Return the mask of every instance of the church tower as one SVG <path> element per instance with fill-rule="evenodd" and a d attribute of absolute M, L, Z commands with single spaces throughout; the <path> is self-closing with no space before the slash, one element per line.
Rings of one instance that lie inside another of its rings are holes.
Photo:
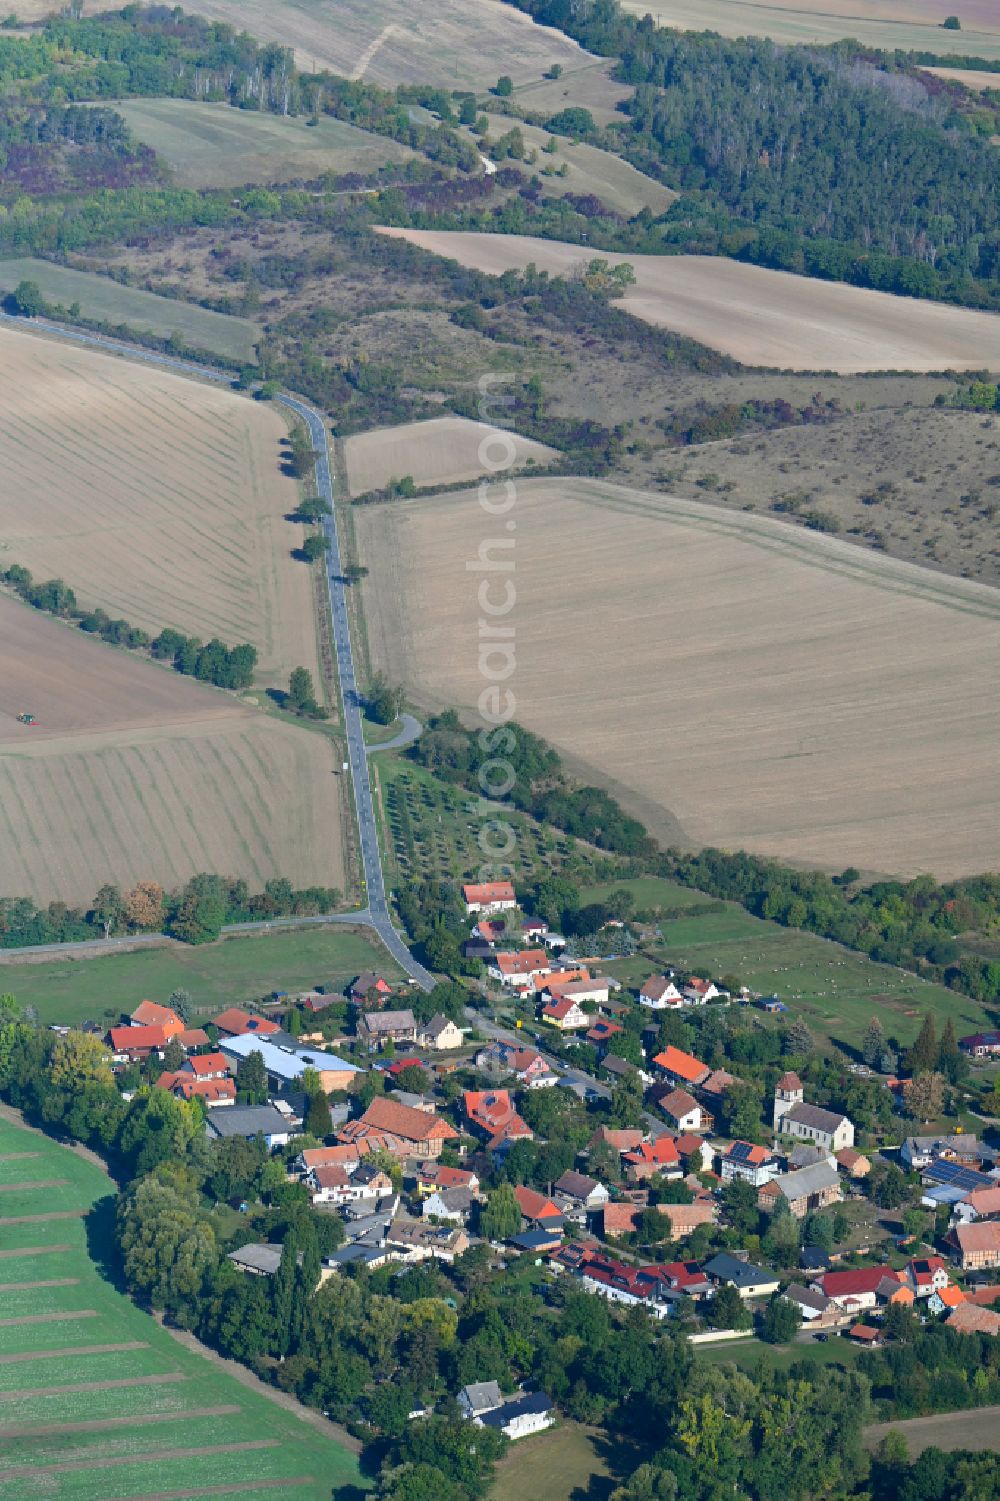
<path fill-rule="evenodd" d="M 803 1102 L 804 1096 L 803 1084 L 796 1073 L 788 1071 L 778 1080 L 775 1090 L 773 1113 L 773 1129 L 779 1132 L 781 1119 L 792 1107 Z"/>

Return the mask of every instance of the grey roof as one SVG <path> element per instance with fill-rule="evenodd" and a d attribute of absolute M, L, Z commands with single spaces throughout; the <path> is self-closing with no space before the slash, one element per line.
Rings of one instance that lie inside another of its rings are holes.
<path fill-rule="evenodd" d="M 904 1141 L 903 1146 L 910 1151 L 927 1152 L 934 1150 L 939 1152 L 952 1151 L 964 1158 L 987 1158 L 990 1154 L 981 1145 L 977 1137 L 973 1135 L 950 1135 L 931 1134 L 909 1136 Z"/>
<path fill-rule="evenodd" d="M 262 1243 L 250 1243 L 228 1254 L 228 1259 L 238 1266 L 245 1267 L 271 1276 L 276 1273 L 280 1264 L 282 1252 L 282 1246 Z"/>
<path fill-rule="evenodd" d="M 844 1114 L 827 1110 L 817 1106 L 805 1103 L 797 1103 L 782 1116 L 778 1126 L 779 1131 L 786 1120 L 832 1134 L 848 1118 Z"/>
<path fill-rule="evenodd" d="M 487 1426 L 502 1429 L 516 1417 L 533 1414 L 545 1415 L 551 1411 L 552 1403 L 543 1393 L 524 1393 L 506 1402 L 501 1406 L 483 1415 L 482 1422 Z"/>
<path fill-rule="evenodd" d="M 788 1161 L 793 1170 L 813 1165 L 814 1163 L 825 1160 L 828 1155 L 824 1149 L 808 1143 L 799 1143 L 788 1156 Z"/>
<path fill-rule="evenodd" d="M 601 1186 L 598 1180 L 568 1168 L 555 1183 L 555 1189 L 569 1197 L 584 1202 Z"/>
<path fill-rule="evenodd" d="M 771 1180 L 773 1184 L 789 1201 L 821 1192 L 839 1183 L 839 1176 L 835 1165 L 825 1158 L 821 1161 Z"/>
<path fill-rule="evenodd" d="M 340 1248 L 325 1258 L 324 1265 L 333 1268 L 360 1263 L 364 1264 L 384 1259 L 386 1251 L 380 1246 L 358 1242 L 354 1242 Z"/>
<path fill-rule="evenodd" d="M 424 1200 L 423 1207 L 425 1214 L 429 1204 L 434 1200 L 438 1201 L 445 1209 L 453 1212 L 470 1213 L 473 1202 L 473 1195 L 471 1189 L 460 1186 L 446 1189 L 437 1189 Z"/>
<path fill-rule="evenodd" d="M 359 1027 L 363 1026 L 367 1031 L 416 1030 L 416 1020 L 411 1008 L 397 1010 L 373 1011 L 365 1013 L 359 1022 Z"/>
<path fill-rule="evenodd" d="M 743 1261 L 727 1252 L 720 1252 L 705 1264 L 703 1271 L 713 1279 L 733 1283 L 737 1288 L 754 1286 L 763 1283 L 773 1283 L 779 1280 L 775 1272 L 761 1268 L 747 1261 Z"/>
<path fill-rule="evenodd" d="M 800 1255 L 800 1264 L 803 1269 L 809 1270 L 826 1269 L 831 1265 L 831 1259 L 829 1253 L 821 1247 L 813 1245 L 807 1245 L 802 1248 Z"/>
<path fill-rule="evenodd" d="M 497 1380 L 489 1381 L 467 1384 L 458 1395 L 465 1396 L 472 1413 L 481 1414 L 500 1407 L 504 1401 Z"/>
<path fill-rule="evenodd" d="M 435 1039 L 451 1025 L 450 1019 L 437 1012 L 425 1026 L 421 1028 L 421 1033 Z"/>
<path fill-rule="evenodd" d="M 833 1300 L 826 1297 L 822 1292 L 796 1284 L 792 1284 L 785 1290 L 784 1295 L 788 1300 L 822 1313 L 832 1306 Z"/>
<path fill-rule="evenodd" d="M 266 1136 L 278 1134 L 290 1135 L 291 1127 L 287 1119 L 271 1105 L 265 1106 L 230 1106 L 220 1111 L 213 1111 L 207 1122 L 207 1129 L 218 1137 L 242 1137 L 251 1138 L 258 1134 Z"/>

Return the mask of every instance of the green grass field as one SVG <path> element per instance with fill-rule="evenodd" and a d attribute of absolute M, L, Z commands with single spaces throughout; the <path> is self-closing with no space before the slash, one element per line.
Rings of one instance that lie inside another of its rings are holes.
<path fill-rule="evenodd" d="M 67 1179 L 78 1207 L 91 1216 L 57 1222 L 65 1250 L 43 1254 L 37 1226 L 7 1226 L 7 1194 L 0 1192 L 0 1250 L 10 1251 L 12 1239 L 33 1249 L 0 1257 L 0 1321 L 32 1317 L 39 1322 L 0 1325 L 0 1501 L 124 1501 L 128 1499 L 209 1494 L 240 1498 L 266 1490 L 311 1501 L 356 1501 L 363 1491 L 355 1456 L 297 1414 L 244 1385 L 204 1357 L 182 1346 L 101 1275 L 88 1250 L 88 1236 L 99 1251 L 112 1184 L 99 1168 L 76 1153 L 11 1122 L 0 1116 L 0 1188 L 19 1163 L 34 1162 L 40 1179 Z M 49 1191 L 38 1189 L 37 1212 L 45 1211 Z M 28 1229 L 37 1233 L 29 1243 L 18 1238 Z M 31 1159 L 7 1155 L 28 1151 L 39 1154 Z M 44 1316 L 54 1313 L 71 1315 L 54 1321 Z M 24 1286 L 56 1280 L 59 1286 Z"/>
<path fill-rule="evenodd" d="M 736 905 L 726 903 L 723 911 L 666 918 L 659 922 L 662 939 L 635 955 L 607 966 L 622 982 L 640 985 L 659 964 L 716 978 L 731 975 L 761 994 L 775 993 L 789 1007 L 787 1017 L 802 1016 L 818 1038 L 856 1046 L 873 1014 L 879 1015 L 888 1033 L 896 1035 L 903 1045 L 913 1042 L 925 1012 L 933 1013 L 939 1028 L 950 1015 L 958 1034 L 981 1029 L 989 1023 L 982 1006 L 960 994 L 901 970 L 877 963 L 822 938 L 755 918 Z M 713 898 L 653 878 L 621 883 L 633 890 L 639 907 L 666 910 L 712 904 Z M 597 900 L 618 882 L 585 891 L 586 900 Z"/>
<path fill-rule="evenodd" d="M 514 1444 L 499 1465 L 495 1482 L 490 1493 L 490 1501 L 572 1501 L 585 1496 L 587 1501 L 605 1501 L 618 1482 L 641 1462 L 641 1457 L 624 1451 L 609 1441 L 607 1434 L 570 1423 L 564 1423 L 555 1429 L 531 1436 Z"/>
<path fill-rule="evenodd" d="M 86 1019 L 108 1020 L 124 1011 L 131 1012 L 143 997 L 164 1003 L 174 988 L 186 988 L 193 996 L 193 1009 L 199 1018 L 211 1017 L 228 1006 L 262 998 L 274 991 L 299 991 L 319 985 L 338 989 L 365 969 L 374 969 L 391 979 L 401 973 L 386 952 L 362 932 L 328 928 L 311 928 L 229 939 L 204 947 L 172 946 L 90 959 L 59 958 L 36 964 L 0 965 L 0 991 L 13 993 L 22 1005 L 34 1005 L 43 1023 L 79 1024 Z"/>
<path fill-rule="evenodd" d="M 370 173 L 384 164 L 410 160 L 415 153 L 387 138 L 375 135 L 341 121 L 323 118 L 313 127 L 302 117 L 284 117 L 235 109 L 226 104 L 205 104 L 179 99 L 143 99 L 115 103 L 134 135 L 166 161 L 180 185 L 190 187 L 228 187 L 251 183 L 273 184 L 294 179 L 315 179 L 326 173 Z"/>
<path fill-rule="evenodd" d="M 253 360 L 261 329 L 249 320 L 212 311 L 193 304 L 122 285 L 107 277 L 65 267 L 34 258 L 0 260 L 0 295 L 13 291 L 22 280 L 35 281 L 47 302 L 67 307 L 77 302 L 84 318 L 147 332 L 166 339 L 176 334 L 190 347 L 237 360 Z"/>
<path fill-rule="evenodd" d="M 773 1346 L 754 1338 L 698 1348 L 696 1358 L 700 1361 L 718 1365 L 731 1363 L 750 1373 L 760 1365 L 770 1370 L 786 1370 L 794 1364 L 805 1362 L 815 1365 L 835 1365 L 849 1370 L 856 1362 L 861 1348 L 835 1334 L 828 1341 L 821 1343 L 796 1344 Z"/>

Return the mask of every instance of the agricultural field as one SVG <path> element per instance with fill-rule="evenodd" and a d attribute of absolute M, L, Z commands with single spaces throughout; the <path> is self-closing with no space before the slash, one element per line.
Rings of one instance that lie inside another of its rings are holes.
<path fill-rule="evenodd" d="M 665 842 L 745 848 L 808 866 L 949 877 L 989 868 L 995 860 L 997 710 L 981 687 L 1000 664 L 1000 601 L 991 589 L 885 559 L 819 533 L 593 480 L 519 480 L 517 487 L 516 695 L 518 719 L 560 749 L 572 769 L 607 786 Z M 361 588 L 373 666 L 404 685 L 416 705 L 472 708 L 482 687 L 478 661 L 476 576 L 464 566 L 490 534 L 473 494 L 467 492 L 395 506 L 366 507 L 356 517 L 358 551 L 371 571 Z"/>
<path fill-rule="evenodd" d="M 864 1445 L 871 1450 L 890 1432 L 903 1436 L 911 1461 L 930 1446 L 945 1451 L 958 1450 L 1000 1450 L 1000 1407 L 986 1407 L 970 1410 L 930 1415 L 913 1419 L 870 1425 L 864 1429 Z"/>
<path fill-rule="evenodd" d="M 977 93 L 989 89 L 1000 92 L 1000 73 L 994 71 L 965 69 L 944 67 L 929 67 L 922 70 L 941 78 L 961 83 L 970 90 Z"/>
<path fill-rule="evenodd" d="M 417 486 L 446 485 L 474 480 L 489 473 L 479 453 L 484 442 L 486 458 L 507 458 L 510 452 L 504 440 L 496 437 L 496 427 L 453 415 L 389 428 L 375 429 L 346 438 L 343 444 L 351 498 L 387 485 L 390 480 L 410 476 Z M 546 466 L 559 456 L 556 450 L 513 432 L 507 435 L 517 454 L 512 467 Z"/>
<path fill-rule="evenodd" d="M 297 664 L 317 669 L 318 657 L 310 571 L 290 556 L 304 533 L 284 518 L 298 503 L 298 482 L 280 471 L 287 425 L 276 408 L 179 375 L 4 326 L 0 330 L 6 397 L 0 419 L 0 566 L 22 563 L 38 578 L 62 577 L 84 605 L 101 607 L 154 634 L 167 625 L 204 638 L 218 636 L 228 645 L 249 641 L 258 651 L 258 681 L 265 686 L 281 684 Z"/>
<path fill-rule="evenodd" d="M 478 144 L 485 155 L 490 156 L 489 140 L 497 140 L 515 126 L 520 130 L 529 151 L 534 150 L 537 156 L 533 169 L 542 176 L 547 191 L 556 196 L 594 194 L 613 212 L 631 218 L 647 207 L 654 215 L 664 214 L 679 195 L 612 153 L 582 142 L 575 142 L 562 135 L 554 138 L 543 128 L 522 123 L 508 116 L 489 114 L 488 118 L 490 138 Z M 557 141 L 558 149 L 552 156 L 544 153 L 545 146 L 553 138 Z M 564 164 L 567 169 L 565 176 L 555 175 Z M 526 107 L 534 109 L 536 105 L 524 100 Z"/>
<path fill-rule="evenodd" d="M 570 70 L 594 59 L 560 32 L 534 24 L 528 17 L 497 0 L 427 0 L 415 8 L 405 0 L 191 0 L 190 10 L 214 20 L 227 22 L 259 39 L 294 48 L 298 65 L 305 69 L 327 68 L 338 74 L 390 87 L 403 83 L 420 83 L 452 88 L 488 87 L 504 72 L 519 82 L 540 77 L 555 62 Z"/>
<path fill-rule="evenodd" d="M 651 14 L 658 25 L 696 31 L 713 31 L 729 37 L 763 35 L 783 44 L 832 43 L 849 37 L 873 48 L 910 50 L 1000 59 L 1000 14 L 992 0 L 956 0 L 943 8 L 938 0 L 771 0 L 770 5 L 751 0 L 622 0 L 622 9 L 639 16 Z M 961 31 L 942 30 L 941 22 L 947 14 L 959 15 Z"/>
<path fill-rule="evenodd" d="M 363 931 L 331 925 L 234 937 L 200 947 L 172 944 L 89 958 L 66 955 L 40 961 L 18 960 L 16 951 L 0 951 L 0 992 L 14 993 L 22 1006 L 33 1005 L 43 1024 L 79 1025 L 87 1019 L 106 1020 L 131 1012 L 142 997 L 165 1003 L 173 989 L 184 988 L 192 995 L 192 1014 L 204 1020 L 229 1007 L 264 999 L 276 991 L 296 992 L 322 985 L 328 990 L 341 989 L 364 970 L 374 970 L 393 981 L 401 974 L 392 958 Z"/>
<path fill-rule="evenodd" d="M 484 854 L 478 841 L 486 821 L 467 791 L 438 779 L 417 764 L 394 757 L 378 757 L 374 764 L 374 787 L 388 841 L 390 859 L 401 879 L 469 879 L 483 866 Z M 571 855 L 576 841 L 498 803 L 491 811 L 511 825 L 517 841 L 507 858 L 516 877 L 540 876 L 547 869 L 559 869 Z"/>
<path fill-rule="evenodd" d="M 92 274 L 31 257 L 16 259 L 0 259 L 0 295 L 12 292 L 23 279 L 35 282 L 48 303 L 68 307 L 77 302 L 85 319 L 152 334 L 165 340 L 176 335 L 186 346 L 232 360 L 254 362 L 262 330 L 256 322 L 121 284 L 105 276 Z"/>
<path fill-rule="evenodd" d="M 604 60 L 563 72 L 557 80 L 545 79 L 515 86 L 512 98 L 515 102 L 529 112 L 549 116 L 569 106 L 587 108 L 598 125 L 620 123 L 625 118 L 618 106 L 630 98 L 635 92 L 632 86 L 617 81 L 611 77 L 615 62 Z"/>
<path fill-rule="evenodd" d="M 0 598 L 0 626 L 5 648 L 0 674 L 0 803 L 5 893 L 76 903 L 88 901 L 102 882 L 130 883 L 148 877 L 170 887 L 203 870 L 241 876 L 258 884 L 276 874 L 294 876 L 298 884 L 344 885 L 339 796 L 332 775 L 335 757 L 328 737 L 268 717 L 230 696 L 113 648 L 9 598 Z M 15 716 L 33 712 L 39 723 L 27 728 Z"/>
<path fill-rule="evenodd" d="M 717 257 L 606 254 L 604 258 L 613 265 L 629 263 L 636 279 L 618 304 L 636 317 L 716 348 L 747 365 L 849 373 L 883 370 L 933 371 L 1000 367 L 1000 315 L 978 312 L 785 273 Z M 384 227 L 381 232 L 491 275 L 533 264 L 553 275 L 571 275 L 591 254 L 579 245 L 524 236 Z"/>
<path fill-rule="evenodd" d="M 373 134 L 332 118 L 323 118 L 313 127 L 302 117 L 284 117 L 235 109 L 225 104 L 203 104 L 181 99 L 144 99 L 116 102 L 115 107 L 138 140 L 151 147 L 170 166 L 175 182 L 184 187 L 229 187 L 249 183 L 268 184 L 321 177 L 325 173 L 369 173 L 386 164 L 406 162 L 414 153 L 384 136 Z"/>
<path fill-rule="evenodd" d="M 113 1501 L 166 1496 L 218 1495 L 239 1498 L 266 1491 L 316 1501 L 355 1494 L 360 1481 L 356 1458 L 324 1421 L 237 1379 L 213 1361 L 178 1342 L 102 1276 L 90 1254 L 104 1255 L 114 1185 L 95 1162 L 22 1126 L 5 1110 L 0 1118 L 0 1352 L 0 1498 L 4 1501 Z M 18 1192 L 41 1218 L 18 1224 L 4 1188 L 29 1161 L 38 1186 Z M 59 1201 L 73 1204 L 72 1216 L 52 1220 L 53 1182 L 61 1183 Z"/>

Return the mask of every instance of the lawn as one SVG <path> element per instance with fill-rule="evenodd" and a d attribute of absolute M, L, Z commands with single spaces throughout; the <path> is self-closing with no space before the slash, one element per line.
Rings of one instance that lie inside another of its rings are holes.
<path fill-rule="evenodd" d="M 798 1363 L 806 1362 L 816 1365 L 833 1365 L 849 1368 L 857 1361 L 859 1347 L 834 1334 L 827 1342 L 776 1346 L 764 1343 L 755 1338 L 698 1348 L 696 1359 L 718 1365 L 732 1363 L 742 1370 L 751 1372 L 763 1363 L 764 1368 L 783 1371 Z"/>
<path fill-rule="evenodd" d="M 874 963 L 867 958 L 817 936 L 755 918 L 736 905 L 727 903 L 722 910 L 662 920 L 659 925 L 662 939 L 635 956 L 608 966 L 625 983 L 642 983 L 655 964 L 717 978 L 730 975 L 760 994 L 776 994 L 788 1006 L 788 1017 L 801 1016 L 819 1038 L 856 1048 L 872 1015 L 878 1013 L 888 1033 L 897 1035 L 903 1046 L 914 1040 L 924 1012 L 932 1012 L 939 1028 L 950 1015 L 959 1035 L 987 1026 L 986 1014 L 976 1002 L 900 969 Z M 709 905 L 713 899 L 697 893 L 687 893 Z M 664 893 L 664 904 L 681 901 Z"/>
<path fill-rule="evenodd" d="M 117 326 L 123 325 L 167 339 L 176 333 L 189 347 L 236 360 L 253 361 L 261 329 L 249 320 L 209 310 L 194 304 L 123 286 L 108 277 L 64 267 L 34 258 L 0 260 L 0 293 L 12 292 L 22 280 L 35 281 L 47 302 L 68 307 L 77 302 L 84 318 Z"/>
<path fill-rule="evenodd" d="M 9 1180 L 8 1169 L 24 1161 L 7 1154 L 35 1151 L 39 1179 L 69 1179 L 81 1208 L 99 1205 L 88 1217 L 58 1222 L 67 1249 L 51 1255 L 29 1254 L 0 1258 L 0 1318 L 20 1318 L 58 1312 L 91 1316 L 0 1327 L 0 1499 L 18 1501 L 29 1494 L 47 1501 L 117 1501 L 136 1496 L 200 1494 L 202 1487 L 222 1487 L 217 1493 L 239 1496 L 264 1488 L 314 1501 L 357 1495 L 361 1481 L 354 1456 L 313 1425 L 181 1345 L 102 1276 L 90 1253 L 104 1254 L 112 1183 L 97 1166 L 71 1151 L 0 1117 L 0 1185 Z M 10 1289 L 10 1284 L 55 1277 L 76 1279 L 57 1288 Z M 0 1202 L 0 1239 L 6 1249 L 11 1243 Z"/>
<path fill-rule="evenodd" d="M 297 991 L 321 986 L 338 989 L 362 971 L 373 968 L 391 979 L 400 975 L 397 965 L 362 930 L 352 931 L 330 926 L 231 938 L 203 947 L 171 946 L 89 959 L 58 958 L 37 964 L 15 963 L 0 968 L 0 990 L 14 993 L 21 1005 L 33 1005 L 44 1023 L 78 1024 L 87 1019 L 107 1020 L 134 1009 L 143 997 L 164 1003 L 175 988 L 186 988 L 193 997 L 193 1011 L 201 1018 L 209 1017 L 232 1005 L 260 999 L 276 991 Z"/>
<path fill-rule="evenodd" d="M 641 1462 L 640 1457 L 622 1450 L 602 1432 L 565 1422 L 558 1428 L 515 1442 L 499 1465 L 496 1480 L 490 1494 L 490 1501 L 569 1501 L 573 1497 L 586 1495 L 587 1501 L 605 1501 L 621 1478 Z"/>

